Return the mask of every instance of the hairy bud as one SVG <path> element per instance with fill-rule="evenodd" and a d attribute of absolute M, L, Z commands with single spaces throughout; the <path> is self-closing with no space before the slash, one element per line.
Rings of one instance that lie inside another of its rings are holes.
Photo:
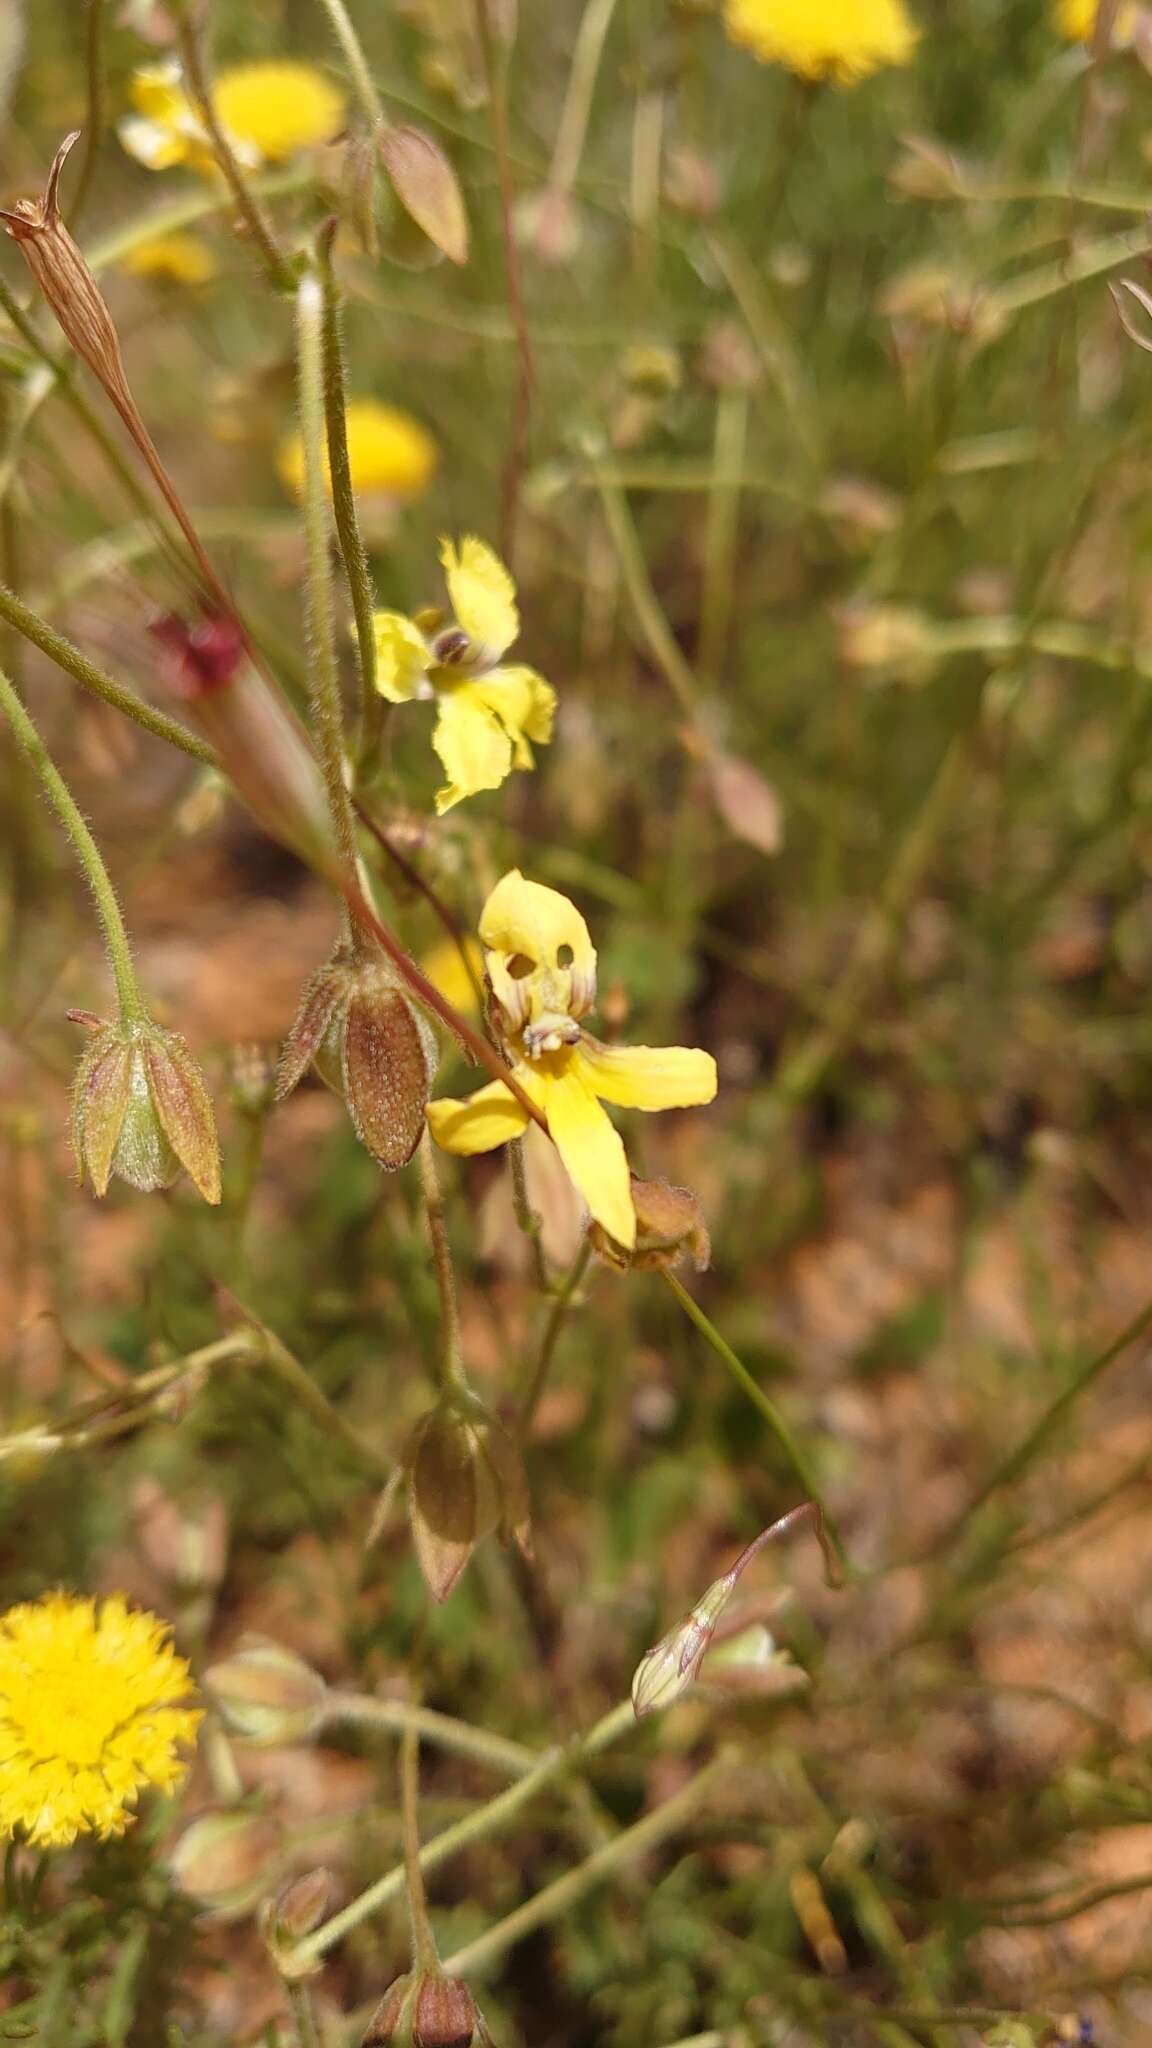
<path fill-rule="evenodd" d="M 227 1919 L 242 1916 L 266 1896 L 274 1882 L 282 1845 L 280 1829 L 269 1816 L 239 1809 L 202 1814 L 182 1833 L 168 1861 L 177 1887 L 218 1917 Z"/>
<path fill-rule="evenodd" d="M 297 1878 L 282 1891 L 271 1906 L 265 1928 L 266 1937 L 274 1953 L 281 1946 L 290 1947 L 310 1934 L 324 1918 L 328 1910 L 332 1892 L 332 1875 L 325 1867 L 318 1867 Z"/>
<path fill-rule="evenodd" d="M 421 1569 L 435 1600 L 444 1602 L 454 1589 L 479 1541 L 495 1531 L 503 1541 L 515 1540 L 526 1555 L 529 1548 L 529 1501 L 523 1465 L 511 1436 L 475 1397 L 453 1392 L 417 1423 L 409 1444 L 406 1461 L 411 1529 Z"/>
<path fill-rule="evenodd" d="M 409 125 L 386 127 L 379 140 L 380 155 L 399 202 L 437 249 L 459 266 L 467 262 L 469 247 L 469 228 L 463 197 L 454 169 L 438 143 L 422 129 Z"/>
<path fill-rule="evenodd" d="M 488 2028 L 467 1986 L 437 1968 L 403 1975 L 390 1986 L 370 2020 L 361 2048 L 436 2048 L 483 2048 L 492 2041 Z"/>
<path fill-rule="evenodd" d="M 342 944 L 306 986 L 295 1022 L 283 1048 L 276 1095 L 281 1100 L 297 1085 L 310 1063 L 345 1101 L 360 1140 L 386 1170 L 395 1170 L 411 1160 L 423 1130 L 425 1110 L 438 1059 L 435 1036 L 387 958 L 380 952 L 356 952 Z"/>
<path fill-rule="evenodd" d="M 316 1732 L 322 1722 L 327 1695 L 326 1683 L 308 1664 L 272 1640 L 255 1635 L 243 1637 L 235 1653 L 206 1670 L 204 1681 L 234 1732 L 256 1743 L 269 1744 L 302 1741 Z"/>
<path fill-rule="evenodd" d="M 183 1168 L 207 1202 L 218 1203 L 221 1192 L 219 1149 L 211 1103 L 202 1076 L 183 1038 L 144 1019 L 127 1026 L 100 1023 L 78 1067 L 72 1090 L 72 1138 L 80 1181 L 87 1176 L 97 1196 L 103 1196 L 113 1174 L 145 1193 L 171 1186 Z"/>
<path fill-rule="evenodd" d="M 662 1180 L 648 1182 L 632 1177 L 631 1190 L 637 1222 L 636 1246 L 630 1250 L 613 1240 L 600 1224 L 591 1224 L 588 1237 L 600 1259 L 621 1269 L 666 1270 L 678 1265 L 686 1255 L 691 1257 L 697 1271 L 705 1271 L 710 1262 L 711 1244 L 699 1199 L 691 1190 L 674 1186 Z"/>

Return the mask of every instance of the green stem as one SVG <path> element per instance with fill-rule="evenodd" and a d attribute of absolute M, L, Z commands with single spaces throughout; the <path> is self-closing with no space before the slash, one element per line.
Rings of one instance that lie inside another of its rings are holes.
<path fill-rule="evenodd" d="M 756 1407 L 774 1434 L 804 1492 L 819 1510 L 830 1543 L 842 1570 L 850 1578 L 852 1569 L 837 1528 L 815 1479 L 808 1457 L 779 1411 L 691 1294 L 686 1290 L 673 1272 L 665 1268 L 663 1277 L 681 1307 Z"/>
<path fill-rule="evenodd" d="M 585 1237 L 568 1272 L 553 1299 L 545 1326 L 535 1366 L 524 1397 L 517 1423 L 517 1434 L 522 1442 L 529 1434 L 551 1367 L 559 1336 L 569 1308 L 587 1270 L 592 1254 L 591 1242 Z"/>
<path fill-rule="evenodd" d="M 705 532 L 703 581 L 697 663 L 700 674 L 712 684 L 718 684 L 722 671 L 734 593 L 740 498 L 739 476 L 745 459 L 748 417 L 748 395 L 745 389 L 723 390 L 717 400 L 713 447 L 713 474 L 709 490 Z"/>
<path fill-rule="evenodd" d="M 510 150 L 508 112 L 508 51 L 497 51 L 491 13 L 491 0 L 474 0 L 474 9 L 486 76 L 498 181 L 501 235 L 507 295 L 517 352 L 517 381 L 509 443 L 502 475 L 500 538 L 501 552 L 510 566 L 514 562 L 521 487 L 526 459 L 535 377 L 534 359 L 522 281 L 519 247 L 515 229 L 515 197 Z"/>
<path fill-rule="evenodd" d="M 406 1892 L 409 1912 L 412 1966 L 416 1972 L 435 1970 L 439 1962 L 437 1947 L 429 1916 L 426 1890 L 422 1868 L 418 1810 L 419 1730 L 410 1720 L 403 1733 L 400 1748 L 400 1804 Z"/>
<path fill-rule="evenodd" d="M 320 0 L 346 61 L 355 91 L 370 124 L 376 127 L 387 126 L 387 118 L 364 51 L 350 16 L 342 0 Z"/>
<path fill-rule="evenodd" d="M 98 847 L 76 803 L 51 758 L 36 727 L 7 676 L 0 671 L 0 706 L 22 751 L 39 780 L 76 853 L 92 891 L 104 939 L 109 965 L 115 982 L 121 1022 L 124 1026 L 141 1022 L 147 1015 L 134 970 L 129 941 L 116 895 Z"/>
<path fill-rule="evenodd" d="M 677 1793 L 444 1961 L 447 1973 L 460 1976 L 480 1969 L 534 1930 L 557 1919 L 589 1891 L 656 1846 L 680 1828 L 698 1809 L 722 1777 L 734 1767 L 730 1755 L 714 1759 Z"/>
<path fill-rule="evenodd" d="M 104 133 L 106 102 L 106 72 L 103 37 L 105 0 L 87 0 L 85 55 L 87 75 L 87 107 L 84 125 L 84 154 L 70 209 L 70 229 L 74 235 L 90 194 Z"/>
<path fill-rule="evenodd" d="M 330 508 L 325 460 L 326 432 L 324 357 L 324 293 L 317 275 L 311 272 L 301 279 L 297 292 L 298 398 L 304 461 L 303 512 L 307 547 L 308 677 L 314 727 L 332 821 L 345 874 L 357 889 L 357 858 L 352 807 L 346 777 L 342 712 L 335 631 L 330 542 Z"/>
<path fill-rule="evenodd" d="M 325 1725 L 351 1724 L 366 1727 L 376 1727 L 399 1734 L 412 1725 L 424 1740 L 458 1756 L 466 1757 L 515 1778 L 521 1778 L 534 1769 L 539 1760 L 537 1753 L 525 1746 L 494 1735 L 467 1722 L 403 1701 L 367 1695 L 337 1693 L 330 1695 L 324 1710 Z"/>
<path fill-rule="evenodd" d="M 347 437 L 345 375 L 337 293 L 331 262 L 331 235 L 321 237 L 318 271 L 323 299 L 323 357 L 324 403 L 334 519 L 355 620 L 361 691 L 361 726 L 359 751 L 362 765 L 372 756 L 382 725 L 384 702 L 376 688 L 376 648 L 373 621 L 375 598 L 355 503 Z"/>
<path fill-rule="evenodd" d="M 97 275 L 142 245 L 229 210 L 232 203 L 230 195 L 214 182 L 199 184 L 182 195 L 105 234 L 87 253 L 86 258 L 93 273 Z M 260 196 L 270 198 L 291 195 L 314 184 L 314 169 L 305 161 L 293 167 L 266 172 L 249 180 L 249 189 Z"/>
<path fill-rule="evenodd" d="M 468 1388 L 464 1366 L 455 1278 L 443 1199 L 431 1136 L 425 1126 L 416 1151 L 440 1308 L 440 1337 L 439 1379 L 442 1391 Z"/>
<path fill-rule="evenodd" d="M 270 1329 L 244 1308 L 243 1313 L 252 1330 L 255 1342 L 251 1355 L 252 1363 L 267 1365 L 319 1427 L 341 1445 L 354 1461 L 377 1480 L 387 1480 L 392 1474 L 392 1465 L 366 1445 L 320 1389 L 302 1364 Z"/>
<path fill-rule="evenodd" d="M 430 1839 L 420 1850 L 420 1869 L 426 1873 L 472 1843 L 503 1829 L 540 1790 L 586 1759 L 592 1757 L 636 1725 L 631 1700 L 618 1703 L 581 1741 L 546 1752 L 531 1771 L 482 1807 Z M 395 1867 L 279 1959 L 285 1974 L 304 1974 L 331 1947 L 404 1890 L 405 1873 L 403 1865 Z"/>
<path fill-rule="evenodd" d="M 695 724 L 698 711 L 698 688 L 696 676 L 677 643 L 651 583 L 639 537 L 624 493 L 606 472 L 596 468 L 595 476 L 604 516 L 626 590 L 643 635 L 652 654 L 686 716 Z"/>
<path fill-rule="evenodd" d="M 199 32 L 187 0 L 180 0 L 176 10 L 178 44 L 190 96 L 212 144 L 215 157 L 252 242 L 261 257 L 273 286 L 280 292 L 291 292 L 295 283 L 295 273 L 278 246 L 268 218 L 234 152 L 217 116 L 212 83 Z"/>
<path fill-rule="evenodd" d="M 548 186 L 565 193 L 570 193 L 578 176 L 601 58 L 617 0 L 587 0 L 577 33 L 548 176 Z"/>
<path fill-rule="evenodd" d="M 216 756 L 210 746 L 170 717 L 146 703 L 99 668 L 8 589 L 0 583 L 0 616 L 87 690 L 115 708 L 151 734 L 168 742 L 205 766 L 216 767 Z"/>
<path fill-rule="evenodd" d="M 1036 268 L 1000 287 L 989 291 L 981 305 L 981 319 L 994 333 L 1002 321 L 1035 304 L 1148 253 L 1152 243 L 1147 224 L 1135 229 L 1127 230 L 1090 242 L 1048 264 Z"/>
<path fill-rule="evenodd" d="M 290 1982 L 285 1986 L 296 2039 L 296 2048 L 321 2048 L 320 2039 L 313 2010 L 310 1991 L 304 1982 Z"/>

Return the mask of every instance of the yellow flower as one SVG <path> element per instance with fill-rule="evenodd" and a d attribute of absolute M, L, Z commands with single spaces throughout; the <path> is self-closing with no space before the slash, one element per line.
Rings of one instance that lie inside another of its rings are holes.
<path fill-rule="evenodd" d="M 698 1049 L 608 1046 L 585 1032 L 579 1020 L 595 1005 L 596 956 L 585 921 L 567 897 L 512 870 L 496 885 L 483 910 L 479 928 L 490 983 L 517 1082 L 544 1113 L 563 1163 L 594 1218 L 616 1242 L 630 1249 L 636 1242 L 636 1219 L 624 1146 L 602 1103 L 651 1111 L 708 1103 L 716 1092 L 716 1067 L 711 1055 Z M 445 1150 L 466 1155 L 486 1151 L 523 1134 L 529 1117 L 505 1083 L 493 1081 L 465 1100 L 443 1099 L 427 1107 L 431 1134 Z"/>
<path fill-rule="evenodd" d="M 122 268 L 133 275 L 191 286 L 201 285 L 211 281 L 217 274 L 216 259 L 207 243 L 197 236 L 182 231 L 166 235 L 158 235 L 126 252 L 121 260 Z"/>
<path fill-rule="evenodd" d="M 440 614 L 422 615 L 422 624 L 399 613 L 376 612 L 377 687 L 391 703 L 404 703 L 417 696 L 437 696 L 438 717 L 431 741 L 450 778 L 435 799 L 439 814 L 476 792 L 498 788 L 513 769 L 531 769 L 534 760 L 530 742 L 547 743 L 551 737 L 555 703 L 555 691 L 532 668 L 502 662 L 520 626 L 513 579 L 497 555 L 481 540 L 469 535 L 457 546 L 442 539 L 440 555 L 455 616 L 446 626 Z"/>
<path fill-rule="evenodd" d="M 310 66 L 292 61 L 251 62 L 222 70 L 216 75 L 214 97 L 217 117 L 239 161 L 246 169 L 287 159 L 300 150 L 328 142 L 342 129 L 345 115 L 344 95 L 324 74 Z M 136 71 L 130 88 L 135 115 L 121 123 L 119 132 L 124 148 L 147 168 L 157 170 L 185 164 L 198 171 L 212 172 L 216 167 L 210 140 L 187 93 L 179 65 L 171 60 Z"/>
<path fill-rule="evenodd" d="M 725 25 L 731 40 L 748 48 L 759 61 L 781 64 L 807 79 L 844 84 L 854 83 L 886 65 L 904 65 L 910 61 L 918 35 L 901 0 L 725 0 Z"/>
<path fill-rule="evenodd" d="M 484 963 L 482 952 L 476 940 L 470 935 L 462 939 L 463 952 L 474 971 L 470 976 L 455 938 L 446 935 L 437 941 L 421 956 L 419 965 L 436 988 L 457 1010 L 473 1016 L 478 1010 L 477 987 L 483 985 Z"/>
<path fill-rule="evenodd" d="M 1099 0 L 1055 0 L 1055 14 L 1058 28 L 1067 40 L 1089 42 L 1092 38 L 1097 17 Z M 1121 0 L 1113 23 L 1112 34 L 1113 47 L 1130 43 L 1137 18 L 1137 9 L 1132 0 Z"/>
<path fill-rule="evenodd" d="M 181 1704 L 192 1690 L 187 1662 L 170 1647 L 166 1625 L 149 1613 L 132 1611 L 120 1594 L 97 1603 L 55 1592 L 0 1614 L 0 1831 L 44 1845 L 67 1845 L 84 1832 L 106 1837 L 124 1832 L 140 1792 L 149 1784 L 171 1791 L 188 1769 L 176 1746 L 193 1742 L 201 1713 Z"/>
<path fill-rule="evenodd" d="M 424 427 L 407 412 L 373 399 L 356 399 L 347 404 L 346 425 L 352 488 L 363 495 L 379 495 L 407 501 L 422 495 L 431 480 L 437 461 L 437 445 Z M 302 495 L 304 476 L 303 444 L 299 434 L 292 435 L 282 446 L 276 463 L 283 484 L 295 497 Z"/>

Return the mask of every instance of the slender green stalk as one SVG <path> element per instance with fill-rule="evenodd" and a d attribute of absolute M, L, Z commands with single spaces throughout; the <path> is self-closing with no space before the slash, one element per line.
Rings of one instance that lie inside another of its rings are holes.
<path fill-rule="evenodd" d="M 298 398 L 304 462 L 303 513 L 307 548 L 308 676 L 314 728 L 332 821 L 345 874 L 354 881 L 358 872 L 353 813 L 346 777 L 343 725 L 334 617 L 330 511 L 325 460 L 326 414 L 324 363 L 324 294 L 317 275 L 309 272 L 297 287 Z"/>
<path fill-rule="evenodd" d="M 444 1206 L 431 1135 L 425 1126 L 416 1151 L 440 1308 L 440 1338 L 439 1377 L 442 1390 L 468 1388 L 464 1366 L 455 1278 Z"/>
<path fill-rule="evenodd" d="M 285 1986 L 296 2040 L 296 2048 L 321 2048 L 320 2038 L 313 2010 L 310 1990 L 307 1984 L 298 1981 L 289 1983 Z"/>
<path fill-rule="evenodd" d="M 543 1788 L 600 1751 L 636 1725 L 630 1699 L 611 1709 L 583 1738 L 570 1745 L 551 1749 L 514 1785 L 422 1845 L 419 1858 L 421 1870 L 428 1873 L 462 1849 L 503 1829 Z M 305 1974 L 331 1947 L 404 1890 L 405 1874 L 402 1864 L 391 1869 L 355 1899 L 280 1958 L 280 1966 L 288 1975 Z"/>
<path fill-rule="evenodd" d="M 650 650 L 686 716 L 695 723 L 698 710 L 698 684 L 692 668 L 681 651 L 653 588 L 636 528 L 625 494 L 606 472 L 596 468 L 596 480 L 604 516 L 626 590 L 639 625 Z"/>
<path fill-rule="evenodd" d="M 497 168 L 501 232 L 508 302 L 517 348 L 517 383 L 509 443 L 503 471 L 500 534 L 501 551 L 509 565 L 514 562 L 521 487 L 527 452 L 535 374 L 534 358 L 522 282 L 519 248 L 514 223 L 515 198 L 509 140 L 507 79 L 508 53 L 497 49 L 491 14 L 491 0 L 474 0 L 474 9 L 486 74 Z"/>
<path fill-rule="evenodd" d="M 321 1390 L 302 1364 L 270 1329 L 238 1303 L 250 1327 L 250 1359 L 252 1363 L 266 1365 L 322 1430 L 338 1442 L 356 1463 L 378 1480 L 387 1480 L 392 1474 L 392 1465 L 365 1444 Z"/>
<path fill-rule="evenodd" d="M 216 766 L 216 756 L 209 745 L 170 717 L 145 702 L 98 667 L 7 588 L 0 583 L 0 616 L 89 692 L 105 701 L 151 734 L 162 739 L 206 766 Z"/>
<path fill-rule="evenodd" d="M 1103 273 L 1147 254 L 1152 247 L 1152 236 L 1146 224 L 1138 228 L 1119 232 L 1085 244 L 1052 262 L 1035 268 L 999 287 L 989 291 L 981 304 L 981 319 L 993 333 L 1001 323 L 1017 313 Z"/>
<path fill-rule="evenodd" d="M 70 209 L 70 229 L 75 233 L 91 193 L 94 176 L 103 140 L 106 116 L 106 69 L 104 49 L 105 0 L 87 0 L 85 39 L 85 56 L 87 76 L 87 106 L 84 124 L 84 154 Z"/>
<path fill-rule="evenodd" d="M 712 1760 L 681 1790 L 444 1961 L 448 1974 L 461 1975 L 478 1971 L 534 1930 L 557 1919 L 588 1892 L 679 1830 L 714 1790 L 721 1778 L 733 1769 L 733 1758 L 725 1755 Z"/>
<path fill-rule="evenodd" d="M 190 95 L 213 147 L 213 152 L 255 249 L 262 259 L 271 283 L 278 291 L 291 292 L 295 284 L 294 270 L 278 246 L 268 217 L 254 189 L 239 162 L 217 115 L 209 68 L 198 24 L 194 20 L 189 0 L 179 0 L 176 10 L 178 46 Z"/>
<path fill-rule="evenodd" d="M 403 1732 L 400 1747 L 400 1804 L 406 1892 L 409 1913 L 412 1965 L 416 1972 L 434 1970 L 438 1964 L 438 1951 L 430 1919 L 421 1858 L 418 1807 L 419 1772 L 419 1730 L 410 1720 Z"/>
<path fill-rule="evenodd" d="M 548 1289 L 549 1278 L 543 1250 L 541 1218 L 533 1208 L 528 1193 L 523 1139 L 517 1138 L 510 1143 L 508 1154 L 514 1215 L 517 1225 L 527 1242 L 530 1251 L 535 1285 L 542 1294 Z"/>
<path fill-rule="evenodd" d="M 708 247 L 729 288 L 755 344 L 766 375 L 781 401 L 785 419 L 796 435 L 810 472 L 817 475 L 824 465 L 819 412 L 801 360 L 786 329 L 772 305 L 758 271 L 735 241 L 719 231 L 708 236 Z M 811 91 L 797 81 L 807 103 L 811 103 Z"/>
<path fill-rule="evenodd" d="M 577 33 L 548 176 L 548 186 L 565 193 L 571 192 L 578 176 L 586 138 L 593 97 L 606 39 L 618 0 L 587 0 Z"/>
<path fill-rule="evenodd" d="M 424 1741 L 479 1763 L 518 1779 L 528 1774 L 540 1760 L 536 1751 L 492 1734 L 471 1724 L 409 1702 L 368 1695 L 336 1693 L 329 1696 L 324 1712 L 325 1725 L 349 1724 L 399 1733 L 413 1725 Z"/>
<path fill-rule="evenodd" d="M 324 403 L 334 519 L 355 620 L 361 690 L 360 766 L 375 750 L 383 720 L 384 702 L 376 687 L 376 648 L 373 620 L 375 597 L 355 503 L 347 438 L 345 376 L 338 301 L 331 259 L 331 236 L 326 234 L 320 240 L 318 273 L 323 297 L 323 355 Z"/>
<path fill-rule="evenodd" d="M 17 742 L 41 784 L 72 845 L 92 891 L 116 990 L 121 1022 L 125 1025 L 142 1022 L 146 1013 L 134 969 L 129 941 L 117 898 L 98 847 L 76 803 L 51 758 L 36 727 L 7 676 L 0 671 L 0 711 L 8 721 Z"/>
<path fill-rule="evenodd" d="M 774 1434 L 804 1492 L 819 1510 L 830 1543 L 842 1570 L 850 1578 L 852 1568 L 834 1520 L 826 1504 L 806 1454 L 777 1408 L 702 1309 L 672 1271 L 665 1269 L 663 1277 L 681 1307 L 756 1407 Z"/>
<path fill-rule="evenodd" d="M 132 221 L 108 231 L 85 254 L 92 272 L 97 275 L 146 243 L 231 210 L 232 198 L 215 180 L 204 184 L 140 215 Z M 263 198 L 275 198 L 299 192 L 314 184 L 314 170 L 306 161 L 291 167 L 267 171 L 249 178 L 249 190 Z"/>
<path fill-rule="evenodd" d="M 705 531 L 704 564 L 697 665 L 702 676 L 714 685 L 719 681 L 723 667 L 734 593 L 740 498 L 739 477 L 745 458 L 748 417 L 748 392 L 743 389 L 727 389 L 718 394 L 713 445 L 713 474 L 709 490 Z"/>
<path fill-rule="evenodd" d="M 362 45 L 343 0 L 320 0 L 345 59 L 357 96 L 370 123 L 377 128 L 387 125 L 387 117 Z"/>
<path fill-rule="evenodd" d="M 534 1368 L 523 1401 L 517 1423 L 517 1433 L 522 1442 L 528 1436 L 550 1371 L 558 1340 L 569 1308 L 586 1273 L 592 1254 L 591 1242 L 585 1237 L 567 1274 L 552 1301 Z"/>

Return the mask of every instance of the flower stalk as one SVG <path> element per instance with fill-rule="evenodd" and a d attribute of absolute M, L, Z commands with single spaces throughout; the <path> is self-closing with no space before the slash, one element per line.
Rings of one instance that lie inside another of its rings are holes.
<path fill-rule="evenodd" d="M 211 141 L 215 157 L 249 235 L 262 260 L 271 283 L 279 292 L 290 293 L 296 284 L 294 271 L 278 246 L 268 216 L 251 187 L 217 115 L 211 76 L 200 30 L 188 0 L 176 0 L 177 40 L 189 92 L 204 129 Z"/>
<path fill-rule="evenodd" d="M 346 421 L 346 389 L 338 297 L 332 266 L 334 224 L 319 237 L 318 274 L 322 297 L 322 345 L 324 404 L 333 514 L 355 621 L 361 694 L 361 726 L 359 738 L 359 764 L 362 772 L 370 764 L 378 747 L 383 726 L 384 701 L 376 689 L 376 645 L 373 625 L 374 595 L 353 492 Z"/>

